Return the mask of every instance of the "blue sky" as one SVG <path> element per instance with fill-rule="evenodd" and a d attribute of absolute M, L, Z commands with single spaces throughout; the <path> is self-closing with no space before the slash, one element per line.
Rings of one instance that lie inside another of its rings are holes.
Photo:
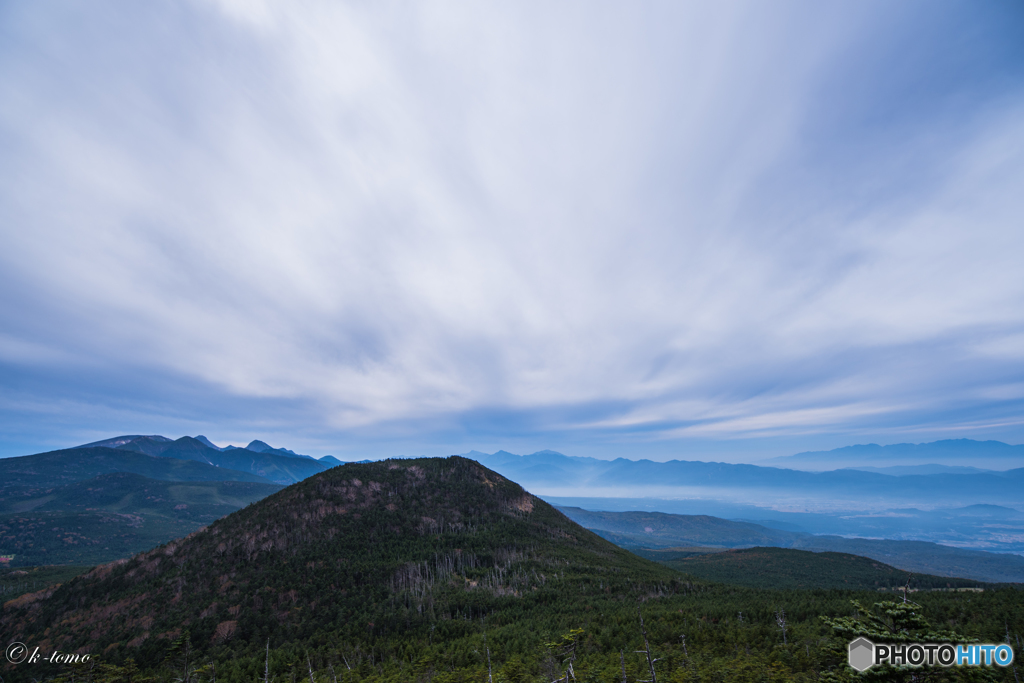
<path fill-rule="evenodd" d="M 1024 8 L 1019 2 L 449 3 L 97 2 L 0 4 L 0 456 L 21 455 L 127 433 L 204 434 L 221 444 L 259 439 L 307 453 L 356 457 L 550 448 L 577 455 L 753 461 L 803 450 L 964 437 L 1024 443 Z"/>

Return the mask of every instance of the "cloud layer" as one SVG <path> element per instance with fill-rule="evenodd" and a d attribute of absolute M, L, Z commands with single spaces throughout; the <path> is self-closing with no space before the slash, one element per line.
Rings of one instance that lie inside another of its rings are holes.
<path fill-rule="evenodd" d="M 804 2 L 687 4 L 551 3 L 271 3 L 224 0 L 218 3 L 36 3 L 0 8 L 0 373 L 6 455 L 123 432 L 203 433 L 222 441 L 277 436 L 288 447 L 336 453 L 444 452 L 462 447 L 563 447 L 580 454 L 667 454 L 726 448 L 766 457 L 782 449 L 967 436 L 1020 441 L 1024 431 L 1024 197 L 1024 54 L 1018 43 L 1024 15 L 1016 3 L 828 6 Z"/>

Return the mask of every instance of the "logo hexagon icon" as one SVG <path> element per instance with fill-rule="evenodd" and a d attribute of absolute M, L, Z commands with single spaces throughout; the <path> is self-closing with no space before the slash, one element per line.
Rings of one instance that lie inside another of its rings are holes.
<path fill-rule="evenodd" d="M 869 668 L 873 665 L 874 653 L 874 644 L 865 638 L 861 637 L 849 643 L 848 658 L 849 665 L 858 672 L 862 672 Z"/>

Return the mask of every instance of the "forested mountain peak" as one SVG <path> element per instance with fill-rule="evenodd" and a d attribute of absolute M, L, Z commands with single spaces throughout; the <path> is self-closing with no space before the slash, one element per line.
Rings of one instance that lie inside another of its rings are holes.
<path fill-rule="evenodd" d="M 473 461 L 458 456 L 346 464 L 311 477 L 232 514 L 191 535 L 131 558 L 102 566 L 52 592 L 3 613 L 2 631 L 67 651 L 83 648 L 154 662 L 185 629 L 199 648 L 255 651 L 266 644 L 340 631 L 358 642 L 385 634 L 426 632 L 440 621 L 490 614 L 511 600 L 520 609 L 588 591 L 631 593 L 672 590 L 679 575 L 621 549 L 581 527 L 515 483 Z"/>

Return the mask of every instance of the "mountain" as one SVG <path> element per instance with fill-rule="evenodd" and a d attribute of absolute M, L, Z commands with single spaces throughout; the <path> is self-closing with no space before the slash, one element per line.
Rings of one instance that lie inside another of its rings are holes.
<path fill-rule="evenodd" d="M 0 459 L 0 489 L 5 497 L 17 495 L 16 488 L 43 489 L 93 478 L 101 474 L 116 472 L 130 472 L 152 479 L 171 481 L 241 481 L 271 483 L 268 479 L 249 472 L 213 466 L 207 463 L 153 456 L 129 450 L 104 447 L 80 447 L 32 455 Z"/>
<path fill-rule="evenodd" d="M 322 463 L 308 456 L 282 455 L 275 449 L 263 452 L 259 452 L 246 449 L 229 448 L 215 456 L 215 461 L 219 466 L 254 472 L 275 482 L 287 485 L 304 479 L 312 475 L 323 471 L 329 467 L 326 463 Z"/>
<path fill-rule="evenodd" d="M 116 449 L 142 453 L 163 458 L 195 461 L 222 468 L 249 472 L 267 480 L 286 485 L 298 481 L 323 470 L 329 466 L 308 456 L 303 456 L 279 449 L 274 449 L 256 440 L 249 445 L 261 450 L 242 449 L 229 446 L 222 450 L 212 448 L 199 439 L 186 436 L 173 441 L 161 436 L 124 436 L 97 443 L 117 444 Z"/>
<path fill-rule="evenodd" d="M 977 505 L 995 505 L 1009 509 L 1024 508 L 1024 469 L 967 473 L 952 466 L 912 466 L 911 471 L 878 472 L 849 469 L 815 472 L 769 467 L 678 460 L 661 463 L 620 459 L 609 461 L 571 457 L 549 451 L 520 456 L 502 451 L 494 454 L 471 453 L 478 461 L 519 482 L 551 502 L 594 510 L 656 510 L 669 513 L 706 514 L 724 518 L 752 520 L 772 528 L 807 531 L 824 535 L 937 543 L 975 550 L 1018 553 L 1024 551 L 1024 514 L 1009 516 L 997 524 L 976 515 L 962 515 L 955 511 Z M 922 474 L 918 468 L 937 471 Z"/>
<path fill-rule="evenodd" d="M 628 545 L 638 547 L 694 546 L 720 548 L 765 545 L 791 544 L 806 534 L 776 530 L 752 523 L 731 521 L 704 515 L 688 516 L 654 512 L 594 512 L 572 507 L 557 507 L 568 517 L 586 528 L 601 532 L 611 532 Z"/>
<path fill-rule="evenodd" d="M 315 459 L 311 456 L 298 454 L 289 449 L 281 448 L 275 448 L 264 442 L 259 440 L 252 440 L 244 449 L 259 453 L 271 453 L 285 457 Z M 207 447 L 218 451 L 241 450 L 237 447 L 230 445 L 226 447 L 220 447 L 215 445 L 206 437 L 202 435 L 197 435 L 195 439 Z"/>
<path fill-rule="evenodd" d="M 6 497 L 0 501 L 0 513 L 61 512 L 72 510 L 107 510 L 112 512 L 153 513 L 192 519 L 198 522 L 209 523 L 248 504 L 280 490 L 282 486 L 268 482 L 216 481 L 172 481 L 151 479 L 131 472 L 114 472 L 57 487 L 35 490 L 39 495 L 35 497 Z"/>
<path fill-rule="evenodd" d="M 953 506 L 988 503 L 1012 506 L 1022 504 L 1021 485 L 1024 481 L 1024 468 L 1001 472 L 977 473 L 965 478 L 961 472 L 944 472 L 899 476 L 849 469 L 815 472 L 754 465 L 675 460 L 665 462 L 619 459 L 611 461 L 572 457 L 549 451 L 520 456 L 501 451 L 490 455 L 474 452 L 468 455 L 545 496 L 635 497 L 640 495 L 713 499 L 773 507 L 782 502 L 788 507 L 800 506 L 818 509 L 856 511 L 922 504 Z"/>
<path fill-rule="evenodd" d="M 984 504 L 977 504 L 950 511 L 956 513 L 958 516 L 981 517 L 1005 520 L 1008 519 L 1020 519 L 1024 517 L 1024 513 L 1016 509 L 996 505 Z"/>
<path fill-rule="evenodd" d="M 192 642 L 212 653 L 259 656 L 267 642 L 324 641 L 370 650 L 391 634 L 400 633 L 408 647 L 425 647 L 430 638 L 458 639 L 475 632 L 481 618 L 512 625 L 585 608 L 580 601 L 600 599 L 609 606 L 629 595 L 669 595 L 690 590 L 674 571 L 631 554 L 587 531 L 516 484 L 471 460 L 453 457 L 343 465 L 304 480 L 165 546 L 98 568 L 55 589 L 26 596 L 4 608 L 0 629 L 12 639 L 67 651 L 102 652 L 142 662 L 162 662 L 172 642 L 187 628 Z M 626 604 L 627 615 L 636 608 L 631 598 Z"/>
<path fill-rule="evenodd" d="M 198 435 L 194 438 L 207 447 L 218 451 L 222 451 L 226 448 L 219 447 L 214 444 L 206 437 L 202 435 Z"/>
<path fill-rule="evenodd" d="M 876 444 L 855 445 L 826 451 L 804 452 L 789 456 L 782 456 L 764 460 L 762 464 L 771 466 L 802 469 L 825 470 L 847 467 L 880 466 L 905 466 L 929 464 L 977 467 L 998 470 L 1024 467 L 1024 445 L 1011 445 L 997 441 L 979 441 L 968 439 L 957 439 L 918 444 L 906 443 L 883 446 Z"/>
<path fill-rule="evenodd" d="M 714 548 L 741 548 L 755 546 L 766 546 L 846 553 L 862 556 L 908 571 L 947 577 L 961 577 L 978 581 L 1024 583 L 1024 557 L 951 547 L 923 541 L 866 539 L 812 534 L 774 529 L 748 522 L 738 522 L 700 515 L 681 515 L 645 512 L 593 512 L 574 507 L 558 507 L 570 518 L 620 546 L 636 551 L 640 549 L 699 548 L 706 552 Z M 978 514 L 992 514 L 992 510 L 982 507 Z M 998 507 L 1009 515 L 1017 511 Z"/>
<path fill-rule="evenodd" d="M 338 466 L 344 464 L 342 461 L 331 455 L 324 455 L 319 460 L 320 462 L 332 467 Z"/>
<path fill-rule="evenodd" d="M 276 475 L 288 483 L 312 469 L 324 469 L 325 465 L 295 467 L 297 460 L 253 453 L 245 456 L 221 454 L 188 437 L 174 441 L 163 437 L 131 436 L 105 440 L 106 446 L 81 447 L 0 460 L 0 554 L 14 556 L 11 565 L 22 567 L 47 564 L 95 564 L 123 557 L 189 533 L 245 505 L 280 489 L 280 485 L 252 471 Z M 248 471 L 229 467 L 233 464 Z"/>
<path fill-rule="evenodd" d="M 162 436 L 158 435 L 145 436 L 141 435 L 127 435 L 125 436 L 115 437 L 78 446 L 78 448 L 104 447 L 111 448 L 116 448 L 140 439 L 147 439 L 156 442 L 171 442 L 172 440 Z"/>
<path fill-rule="evenodd" d="M 252 471 L 270 474 L 288 483 L 312 469 L 326 469 L 326 465 L 305 466 L 304 461 L 263 454 L 222 454 L 187 436 L 174 442 L 164 437 L 118 437 L 103 442 L 117 447 L 91 446 L 0 460 L 0 554 L 13 556 L 12 565 L 22 567 L 48 564 L 96 564 L 122 558 L 189 533 L 229 513 L 279 490 L 282 486 Z"/>
<path fill-rule="evenodd" d="M 959 466 L 932 464 L 925 464 L 921 465 L 903 465 L 882 467 L 866 466 L 844 468 L 895 476 L 942 474 L 1001 474 L 997 471 L 965 466 Z"/>
<path fill-rule="evenodd" d="M 58 487 L 19 491 L 19 496 L 5 496 L 0 503 L 0 554 L 13 555 L 12 567 L 31 567 L 43 565 L 93 565 L 125 557 L 192 532 L 228 514 L 281 489 L 281 485 L 235 481 L 197 481 L 187 482 L 154 480 L 130 472 L 115 472 Z"/>
<path fill-rule="evenodd" d="M 640 555 L 705 580 L 757 588 L 784 589 L 860 589 L 878 591 L 897 591 L 908 584 L 912 590 L 931 589 L 976 589 L 979 582 L 967 580 L 910 573 L 866 557 L 839 552 L 817 552 L 771 547 L 756 547 L 703 554 L 677 553 L 670 551 L 637 551 Z"/>
<path fill-rule="evenodd" d="M 620 459 L 609 461 L 572 457 L 550 451 L 521 456 L 502 451 L 492 454 L 472 453 L 480 462 L 519 482 L 551 502 L 594 510 L 656 510 L 668 513 L 703 514 L 726 518 L 751 520 L 768 527 L 832 535 L 934 542 L 982 551 L 1024 552 L 1024 514 L 996 524 L 975 515 L 959 515 L 956 510 L 979 504 L 996 505 L 1011 509 L 1024 509 L 1024 469 L 966 473 L 951 466 L 928 466 L 923 469 L 939 468 L 934 473 L 861 471 L 853 469 L 813 472 L 754 465 L 684 461 L 655 462 Z"/>
<path fill-rule="evenodd" d="M 178 441 L 157 435 L 157 436 L 120 437 L 109 440 L 109 442 L 119 444 L 113 447 L 123 450 L 129 450 L 155 456 L 161 457 L 167 451 L 172 449 Z M 196 442 L 200 451 L 206 448 L 201 442 Z M 182 459 L 197 459 L 195 458 L 179 458 Z"/>
<path fill-rule="evenodd" d="M 66 565 L 33 567 L 29 569 L 11 568 L 0 565 L 0 604 L 22 595 L 38 591 L 52 585 L 63 583 L 91 569 L 93 566 L 70 566 Z"/>
<path fill-rule="evenodd" d="M 796 494 L 826 496 L 833 500 L 848 501 L 851 506 L 871 501 L 922 500 L 934 502 L 938 499 L 999 501 L 1016 502 L 1022 500 L 1016 471 L 997 475 L 979 474 L 966 477 L 955 474 L 913 475 L 894 477 L 876 473 L 845 470 L 811 472 L 756 466 L 682 461 L 656 462 L 618 460 L 595 480 L 601 486 L 652 485 L 686 488 L 780 490 L 790 497 Z"/>
<path fill-rule="evenodd" d="M 244 449 L 259 453 L 271 453 L 284 457 L 301 458 L 316 460 L 310 456 L 298 454 L 288 449 L 280 448 L 274 448 L 262 441 L 256 440 L 252 440 Z M 223 450 L 240 450 L 235 447 L 230 446 Z"/>
<path fill-rule="evenodd" d="M 0 662 L 5 683 L 48 679 L 91 681 L 206 681 L 250 683 L 255 680 L 360 683 L 488 681 L 623 680 L 704 681 L 817 681 L 845 668 L 847 633 L 821 619 L 850 616 L 852 600 L 900 618 L 906 609 L 877 591 L 756 589 L 704 582 L 620 549 L 583 528 L 503 476 L 468 459 L 452 457 L 341 465 L 301 481 L 176 541 L 80 575 L 7 601 L 0 612 L 0 632 L 41 652 L 89 653 L 93 660 L 79 668 Z M 914 595 L 912 638 L 929 632 L 929 619 L 956 638 L 993 642 L 1024 633 L 1024 591 L 987 586 L 981 593 L 928 592 Z M 854 557 L 835 563 L 815 557 L 823 577 L 856 566 L 858 583 L 869 570 Z M 24 591 L 32 572 L 0 574 L 0 590 Z M 769 561 L 776 576 L 798 578 L 799 561 Z"/>
<path fill-rule="evenodd" d="M 642 510 L 692 516 L 708 515 L 732 521 L 753 523 L 772 529 L 822 535 L 878 539 L 926 541 L 959 548 L 981 550 L 996 553 L 1023 553 L 1024 549 L 1024 513 L 1013 507 L 984 504 L 975 504 L 924 509 L 912 506 L 857 511 L 846 508 L 835 510 L 801 510 L 791 503 L 789 511 L 709 498 L 613 498 L 544 496 L 545 500 L 557 506 L 622 512 Z"/>
<path fill-rule="evenodd" d="M 614 462 L 585 457 L 569 456 L 550 450 L 545 450 L 527 455 L 518 455 L 503 451 L 490 454 L 473 451 L 464 455 L 477 461 L 519 482 L 546 485 L 588 486 L 594 478 L 607 470 Z"/>
<path fill-rule="evenodd" d="M 950 577 L 961 577 L 995 583 L 1024 583 L 1024 557 L 1014 554 L 993 553 L 971 549 L 954 547 L 924 541 L 847 538 L 832 536 L 809 536 L 796 543 L 791 547 L 819 552 L 824 551 L 844 552 L 871 558 L 911 572 Z"/>

